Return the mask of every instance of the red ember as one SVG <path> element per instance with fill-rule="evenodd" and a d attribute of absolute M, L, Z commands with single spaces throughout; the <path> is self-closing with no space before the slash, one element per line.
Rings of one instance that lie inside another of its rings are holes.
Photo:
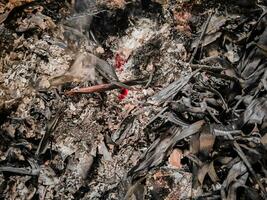
<path fill-rule="evenodd" d="M 123 67 L 126 62 L 122 55 L 118 53 L 115 55 L 115 67 L 118 69 L 122 69 Z"/>
<path fill-rule="evenodd" d="M 122 100 L 127 97 L 129 91 L 127 90 L 129 89 L 123 88 L 122 87 L 121 92 L 118 96 L 119 100 Z"/>

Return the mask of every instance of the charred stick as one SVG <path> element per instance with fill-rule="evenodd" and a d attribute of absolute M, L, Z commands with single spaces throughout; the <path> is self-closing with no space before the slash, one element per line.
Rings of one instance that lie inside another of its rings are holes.
<path fill-rule="evenodd" d="M 234 149 L 238 154 L 241 159 L 242 159 L 248 170 L 251 174 L 254 179 L 259 186 L 261 190 L 265 197 L 266 197 L 266 192 L 265 188 L 261 182 L 260 179 L 257 174 L 254 170 L 251 164 L 248 160 L 245 154 L 238 143 L 235 140 L 233 143 L 234 147 Z M 234 140 L 233 136 L 230 134 L 228 136 L 230 139 Z"/>
<path fill-rule="evenodd" d="M 88 94 L 96 92 L 100 92 L 107 91 L 115 89 L 119 89 L 122 88 L 122 87 L 115 83 L 110 83 L 106 84 L 101 84 L 88 87 L 76 89 L 73 89 L 64 93 L 67 95 L 82 94 Z M 141 85 L 147 82 L 143 79 L 138 79 L 136 80 L 132 80 L 121 82 L 124 84 L 128 86 Z"/>
<path fill-rule="evenodd" d="M 49 141 L 51 135 L 55 129 L 59 121 L 60 116 L 61 117 L 63 106 L 61 106 L 57 112 L 55 117 L 48 122 L 46 126 L 46 130 L 45 133 L 42 138 L 35 153 L 36 157 L 37 157 L 41 154 L 45 153 L 46 148 Z"/>
<path fill-rule="evenodd" d="M 0 167 L 0 172 L 7 172 L 19 174 L 24 175 L 35 176 L 39 174 L 40 170 L 41 169 L 35 169 L 23 168 L 13 167 L 5 166 L 7 167 L 2 166 L 4 167 Z"/>
<path fill-rule="evenodd" d="M 178 61 L 178 65 L 179 63 L 180 65 L 185 67 L 186 68 L 190 66 L 193 70 L 201 69 L 199 70 L 204 71 L 211 71 L 215 73 L 219 73 L 223 71 L 225 69 L 220 67 L 215 67 L 207 65 L 199 64 L 192 64 L 181 61 Z"/>
<path fill-rule="evenodd" d="M 190 67 L 194 70 L 199 69 L 200 67 L 201 71 L 211 71 L 215 73 L 220 72 L 221 72 L 225 69 L 222 68 L 209 66 L 207 65 L 195 64 L 191 64 Z"/>

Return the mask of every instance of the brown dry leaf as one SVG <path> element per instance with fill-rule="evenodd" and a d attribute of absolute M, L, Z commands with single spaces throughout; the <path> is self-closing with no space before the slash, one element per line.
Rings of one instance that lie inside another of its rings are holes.
<path fill-rule="evenodd" d="M 224 26 L 227 21 L 227 17 L 226 17 L 222 15 L 219 16 L 213 15 L 207 28 L 206 34 L 207 33 L 209 35 L 213 33 L 215 33 L 219 31 L 220 31 L 221 27 Z"/>
<path fill-rule="evenodd" d="M 201 152 L 205 152 L 207 153 L 211 152 L 212 149 L 215 141 L 215 136 L 211 134 L 208 134 L 204 133 L 206 134 L 201 134 L 199 138 L 200 142 L 200 150 Z"/>
<path fill-rule="evenodd" d="M 172 131 L 172 135 L 166 136 L 161 138 L 157 138 L 147 150 L 141 157 L 138 164 L 133 167 L 129 172 L 129 175 L 147 172 L 147 170 L 157 166 L 161 164 L 169 154 L 170 150 L 174 147 L 177 142 L 195 134 L 199 132 L 205 123 L 203 119 L 194 123 L 186 128 L 182 129 L 175 127 L 177 128 L 170 130 Z"/>
<path fill-rule="evenodd" d="M 189 12 L 183 11 L 179 12 L 174 12 L 174 17 L 176 25 L 176 29 L 182 32 L 186 32 L 184 33 L 189 34 L 191 33 L 191 29 L 189 25 L 189 21 L 192 16 Z"/>
<path fill-rule="evenodd" d="M 267 146 L 267 133 L 265 133 L 265 134 L 261 139 L 261 143 L 265 146 Z"/>
<path fill-rule="evenodd" d="M 125 0 L 111 0 L 111 5 L 112 5 L 116 8 L 124 8 L 126 4 Z"/>
<path fill-rule="evenodd" d="M 4 22 L 8 16 L 11 11 L 8 11 L 0 15 L 0 24 Z"/>
<path fill-rule="evenodd" d="M 104 0 L 100 1 L 100 4 L 105 5 L 109 8 L 114 9 L 122 9 L 124 8 L 126 4 L 125 0 Z"/>
<path fill-rule="evenodd" d="M 103 155 L 103 159 L 107 161 L 111 161 L 113 160 L 111 154 L 106 146 L 106 144 L 102 141 L 98 146 L 98 148 L 99 154 Z"/>
<path fill-rule="evenodd" d="M 219 16 L 213 15 L 211 18 L 210 22 L 208 25 L 206 32 L 206 34 L 203 39 L 202 43 L 202 47 L 204 47 L 213 43 L 223 35 L 221 34 L 223 34 L 221 30 L 222 28 L 226 23 L 228 19 L 227 18 L 227 17 L 219 15 L 221 16 Z M 194 48 L 198 45 L 197 44 L 198 40 L 196 40 L 192 42 L 191 47 Z"/>
<path fill-rule="evenodd" d="M 210 165 L 208 164 L 204 164 L 198 171 L 197 177 L 200 184 L 202 187 L 205 178 L 209 171 L 209 169 Z"/>
<path fill-rule="evenodd" d="M 246 173 L 247 173 L 247 168 L 243 162 L 241 161 L 239 162 L 238 162 L 232 166 L 232 167 L 228 173 L 227 177 L 224 182 L 225 182 L 226 187 L 228 187 L 231 183 L 236 182 L 237 178 Z"/>
<path fill-rule="evenodd" d="M 187 24 L 189 20 L 191 17 L 191 13 L 184 11 L 180 12 L 176 12 L 174 15 L 175 19 L 176 19 L 177 23 L 182 24 Z"/>
<path fill-rule="evenodd" d="M 209 166 L 209 169 L 208 174 L 211 179 L 214 183 L 218 182 L 220 180 L 217 175 L 216 171 L 214 167 L 214 162 L 212 161 Z"/>
<path fill-rule="evenodd" d="M 4 115 L 10 112 L 17 107 L 19 103 L 21 100 L 21 98 L 17 98 L 13 99 L 10 97 L 6 95 L 7 96 L 2 97 L 1 95 L 0 98 L 0 117 L 1 115 L 0 121 L 0 125 L 5 119 Z"/>
<path fill-rule="evenodd" d="M 158 199 L 167 200 L 175 200 L 186 199 L 190 197 L 191 196 L 192 178 L 192 174 L 175 169 L 167 168 L 162 168 L 155 172 L 152 176 L 148 175 L 146 182 L 147 196 L 150 196 L 150 199 L 157 199 L 157 197 L 161 197 Z"/>
<path fill-rule="evenodd" d="M 164 176 L 162 172 L 163 171 L 157 171 L 153 176 L 154 179 L 157 179 L 163 176 Z"/>
<path fill-rule="evenodd" d="M 32 2 L 35 0 L 9 0 L 9 3 L 13 5 L 15 7 L 17 7 L 23 5 L 23 4 Z"/>
<path fill-rule="evenodd" d="M 97 61 L 95 56 L 90 56 L 90 55 L 86 53 L 80 53 L 76 58 L 76 59 L 70 68 L 65 74 L 51 78 L 49 81 L 50 82 L 50 86 L 56 86 L 69 82 L 81 82 L 87 80 L 91 80 L 91 81 L 95 80 L 95 65 Z"/>
<path fill-rule="evenodd" d="M 5 7 L 5 4 L 0 2 L 0 12 L 1 14 L 4 13 L 5 9 L 6 5 Z"/>
<path fill-rule="evenodd" d="M 37 13 L 30 16 L 32 17 L 23 20 L 19 26 L 16 30 L 19 32 L 24 32 L 30 29 L 39 28 L 43 30 L 52 29 L 56 27 L 55 23 L 54 23 L 50 17 L 44 15 L 40 12 Z"/>
<path fill-rule="evenodd" d="M 165 5 L 170 1 L 166 0 L 152 0 L 152 2 L 155 2 L 162 5 Z"/>
<path fill-rule="evenodd" d="M 6 4 L 5 7 L 1 7 L 3 6 L 0 4 L 1 8 L 1 12 L 2 10 L 6 10 L 7 11 L 3 12 L 0 13 L 4 13 L 0 15 L 0 24 L 4 22 L 7 18 L 13 9 L 20 6 L 24 5 L 24 4 L 33 2 L 35 0 L 9 0 L 9 3 Z"/>
<path fill-rule="evenodd" d="M 183 155 L 182 151 L 179 149 L 174 149 L 170 155 L 169 160 L 169 164 L 173 167 L 178 168 L 176 169 L 181 169 L 182 165 L 181 162 L 181 158 L 182 160 Z"/>
<path fill-rule="evenodd" d="M 93 163 L 94 159 L 94 157 L 92 155 L 88 154 L 84 154 L 79 158 L 79 162 L 77 166 L 77 170 L 80 175 L 83 179 L 86 179 Z"/>
<path fill-rule="evenodd" d="M 199 134 L 196 134 L 192 136 L 190 142 L 190 151 L 191 153 L 196 155 L 197 154 L 198 154 L 200 149 L 200 145 Z"/>

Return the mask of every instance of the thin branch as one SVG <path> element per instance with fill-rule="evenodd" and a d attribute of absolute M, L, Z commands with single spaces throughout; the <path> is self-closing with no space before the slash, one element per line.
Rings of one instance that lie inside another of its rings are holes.
<path fill-rule="evenodd" d="M 64 93 L 67 95 L 82 94 L 88 94 L 96 92 L 100 92 L 107 91 L 115 89 L 119 89 L 122 88 L 115 83 L 109 83 L 107 84 L 101 84 L 93 86 L 83 88 L 73 89 Z M 144 79 L 139 79 L 135 80 L 131 80 L 122 82 L 122 83 L 127 85 L 128 86 L 141 85 L 146 83 L 146 80 Z"/>

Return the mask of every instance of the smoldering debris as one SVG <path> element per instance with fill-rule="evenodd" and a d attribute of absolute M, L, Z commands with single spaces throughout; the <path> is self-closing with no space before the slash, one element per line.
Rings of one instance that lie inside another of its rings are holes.
<path fill-rule="evenodd" d="M 212 199 L 266 199 L 266 73 L 266 1 L 237 2 L 221 1 L 136 1 L 114 0 L 39 1 L 11 0 L 0 3 L 0 46 L 2 50 L 0 55 L 0 196 L 4 199 Z"/>

